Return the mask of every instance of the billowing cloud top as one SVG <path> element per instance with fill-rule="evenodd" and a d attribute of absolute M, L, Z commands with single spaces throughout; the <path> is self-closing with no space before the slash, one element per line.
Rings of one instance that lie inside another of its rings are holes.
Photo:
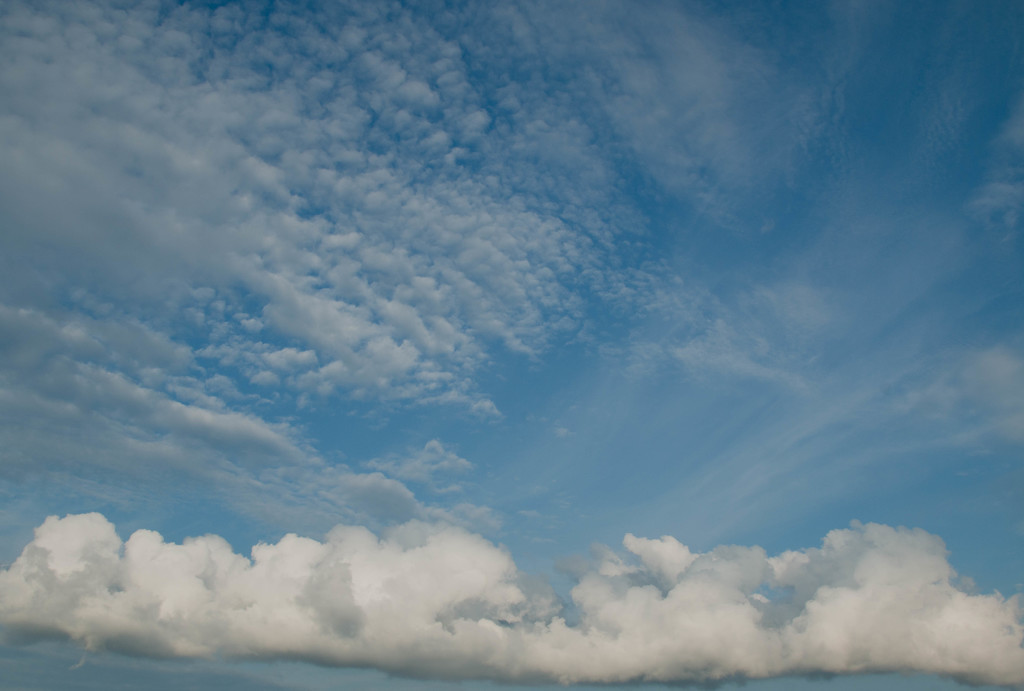
<path fill-rule="evenodd" d="M 30 636 L 66 635 L 90 649 L 150 656 L 214 656 L 309 660 L 328 665 L 372 666 L 401 675 L 457 679 L 480 678 L 507 681 L 607 682 L 648 681 L 695 682 L 801 674 L 901 671 L 947 675 L 967 683 L 1024 684 L 1024 628 L 1017 598 L 972 594 L 958 587 L 941 539 L 921 531 L 870 524 L 829 532 L 820 548 L 769 556 L 759 547 L 724 546 L 700 555 L 669 536 L 655 540 L 626 535 L 626 557 L 608 551 L 581 575 L 571 594 L 578 621 L 570 625 L 551 592 L 521 574 L 506 551 L 481 537 L 449 525 L 411 522 L 377 536 L 364 528 L 339 525 L 322 542 L 290 534 L 275 544 L 256 544 L 249 558 L 235 553 L 224 539 L 211 535 L 168 544 L 154 531 L 138 530 L 123 544 L 111 523 L 98 513 L 48 518 L 14 564 L 0 575 L 0 620 L 8 630 Z"/>

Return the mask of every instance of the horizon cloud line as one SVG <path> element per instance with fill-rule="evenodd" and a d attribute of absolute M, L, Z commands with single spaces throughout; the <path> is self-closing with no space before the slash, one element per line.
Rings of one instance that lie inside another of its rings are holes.
<path fill-rule="evenodd" d="M 1024 685 L 1024 633 L 1019 596 L 971 594 L 959 587 L 942 539 L 921 530 L 860 523 L 828 533 L 820 547 L 768 556 L 761 547 L 720 546 L 706 553 L 694 553 L 674 538 L 646 539 L 627 534 L 623 541 L 628 556 L 604 549 L 570 592 L 578 623 L 568 623 L 566 608 L 546 582 L 520 572 L 506 549 L 454 525 L 413 521 L 376 535 L 364 527 L 337 525 L 322 542 L 290 533 L 275 544 L 258 543 L 248 559 L 215 534 L 167 544 L 156 531 L 137 530 L 124 542 L 104 515 L 92 513 L 47 518 L 18 559 L 0 574 L 0 624 L 11 638 L 66 637 L 86 649 L 146 657 L 298 660 L 339 667 L 371 667 L 405 677 L 559 684 L 645 682 L 710 683 L 788 676 L 899 672 L 942 675 L 966 684 Z"/>

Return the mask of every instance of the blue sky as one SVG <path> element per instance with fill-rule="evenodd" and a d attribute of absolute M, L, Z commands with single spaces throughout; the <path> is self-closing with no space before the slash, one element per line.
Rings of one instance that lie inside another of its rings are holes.
<path fill-rule="evenodd" d="M 1024 261 L 1020 232 L 1024 202 L 1024 8 L 1015 2 L 174 3 L 3 3 L 0 12 L 0 669 L 4 688 L 107 688 L 155 680 L 166 687 L 487 689 L 499 684 L 747 684 L 756 691 L 1011 687 L 1024 684 Z"/>

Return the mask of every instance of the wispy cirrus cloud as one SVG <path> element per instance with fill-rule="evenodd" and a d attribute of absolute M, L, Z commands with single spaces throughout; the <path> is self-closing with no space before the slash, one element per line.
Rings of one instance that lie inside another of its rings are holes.
<path fill-rule="evenodd" d="M 1017 442 L 1024 439 L 1024 381 L 1024 359 L 1018 349 L 1003 344 L 970 350 L 962 354 L 938 376 L 922 381 L 907 382 L 899 400 L 901 406 L 929 418 L 946 421 L 955 419 L 964 423 L 954 433 L 961 442 L 975 442 L 994 438 Z"/>
<path fill-rule="evenodd" d="M 427 442 L 422 449 L 410 451 L 406 454 L 371 460 L 366 463 L 368 467 L 384 471 L 396 477 L 415 482 L 430 482 L 439 474 L 463 473 L 473 468 L 472 463 L 458 455 L 435 438 Z"/>
<path fill-rule="evenodd" d="M 974 213 L 1000 232 L 1002 243 L 1009 249 L 1019 251 L 1019 228 L 1022 210 L 1024 206 L 1024 96 L 1019 96 L 1002 127 L 1002 131 L 993 143 L 987 181 L 978 187 L 969 207 Z"/>

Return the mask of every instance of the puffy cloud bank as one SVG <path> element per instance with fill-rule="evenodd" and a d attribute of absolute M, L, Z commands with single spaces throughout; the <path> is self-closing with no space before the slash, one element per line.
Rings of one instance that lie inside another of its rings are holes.
<path fill-rule="evenodd" d="M 257 544 L 248 558 L 236 553 L 224 539 L 211 535 L 168 544 L 156 531 L 138 530 L 124 543 L 106 517 L 96 513 L 47 518 L 20 556 L 0 577 L 0 621 L 9 635 L 69 637 L 88 649 L 152 656 L 302 659 L 324 664 L 371 666 L 409 676 L 545 682 L 706 681 L 799 674 L 904 671 L 946 675 L 967 683 L 1024 684 L 1024 629 L 1017 597 L 971 594 L 958 587 L 941 539 L 922 531 L 871 524 L 829 532 L 820 548 L 769 556 L 759 547 L 723 546 L 699 555 L 669 536 L 655 540 L 626 535 L 624 556 L 608 550 L 583 572 L 572 592 L 572 624 L 549 587 L 520 573 L 506 550 L 468 531 L 448 525 L 411 522 L 378 536 L 361 527 L 336 526 L 322 542 L 289 534 L 275 544 Z"/>

